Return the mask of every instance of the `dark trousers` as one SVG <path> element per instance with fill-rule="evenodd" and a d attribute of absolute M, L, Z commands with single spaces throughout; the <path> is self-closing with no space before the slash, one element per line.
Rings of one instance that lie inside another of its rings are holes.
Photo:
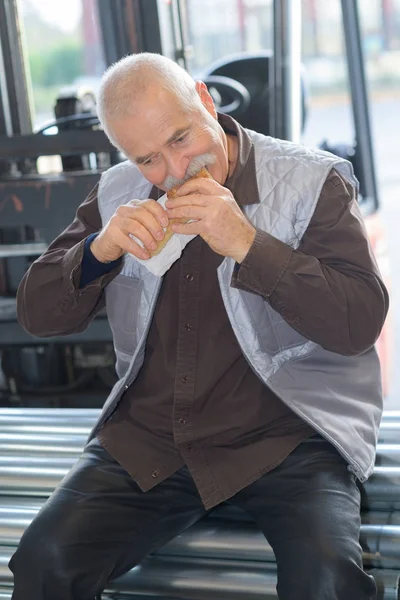
<path fill-rule="evenodd" d="M 161 546 L 194 523 L 206 513 L 187 467 L 144 494 L 129 476 L 94 439 L 86 448 L 80 460 L 58 487 L 24 534 L 9 564 L 14 576 L 13 600 L 93 600 L 106 587 L 106 583 L 137 565 L 146 555 Z M 282 464 L 234 496 L 229 502 L 242 508 L 252 516 L 272 546 L 276 556 L 278 571 L 278 597 L 282 600 L 372 600 L 376 598 L 375 581 L 362 570 L 362 554 L 358 539 L 360 524 L 360 495 L 353 476 L 347 469 L 346 463 L 329 443 L 317 437 L 300 444 Z"/>

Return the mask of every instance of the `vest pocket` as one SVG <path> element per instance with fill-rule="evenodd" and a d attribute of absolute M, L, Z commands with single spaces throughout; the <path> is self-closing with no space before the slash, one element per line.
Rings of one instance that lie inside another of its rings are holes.
<path fill-rule="evenodd" d="M 142 284 L 141 280 L 124 275 L 118 274 L 110 283 L 106 288 L 106 306 L 107 314 L 113 335 L 115 350 L 131 356 L 134 352 L 137 344 L 137 329 L 140 299 Z"/>

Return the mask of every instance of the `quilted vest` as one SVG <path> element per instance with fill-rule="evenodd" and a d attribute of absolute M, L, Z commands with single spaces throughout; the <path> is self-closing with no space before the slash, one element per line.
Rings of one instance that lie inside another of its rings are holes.
<path fill-rule="evenodd" d="M 225 308 L 234 332 L 245 357 L 256 374 L 287 406 L 333 444 L 347 461 L 350 469 L 362 482 L 371 474 L 374 464 L 376 440 L 382 409 L 381 381 L 379 360 L 374 347 L 361 355 L 348 357 L 328 351 L 304 337 L 289 325 L 261 296 L 233 288 L 230 284 L 235 261 L 226 257 L 218 268 L 218 280 Z M 297 248 L 308 226 L 328 173 L 333 167 L 357 188 L 351 164 L 326 152 L 308 149 L 299 145 L 247 131 L 255 146 L 256 172 L 260 203 L 244 206 L 245 213 L 254 226 L 268 232 L 293 248 Z M 116 407 L 122 394 L 134 381 L 143 363 L 147 337 L 162 279 L 152 274 L 131 255 L 125 254 L 121 273 L 106 287 L 106 302 L 108 318 L 112 329 L 117 360 L 116 367 L 119 379 L 112 390 L 90 437 L 94 436 Z M 111 168 L 102 175 L 98 193 L 99 209 L 104 225 L 119 206 L 131 200 L 147 198 L 152 186 L 141 174 L 135 165 L 127 161 Z"/>

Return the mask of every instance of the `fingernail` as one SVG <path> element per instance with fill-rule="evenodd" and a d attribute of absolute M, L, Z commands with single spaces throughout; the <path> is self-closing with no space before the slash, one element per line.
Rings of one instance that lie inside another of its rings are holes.
<path fill-rule="evenodd" d="M 162 240 L 164 237 L 164 233 L 163 231 L 159 231 L 156 233 L 156 237 L 158 240 Z"/>
<path fill-rule="evenodd" d="M 161 223 L 163 227 L 167 227 L 169 222 L 169 221 L 168 217 L 164 217 L 161 219 Z"/>

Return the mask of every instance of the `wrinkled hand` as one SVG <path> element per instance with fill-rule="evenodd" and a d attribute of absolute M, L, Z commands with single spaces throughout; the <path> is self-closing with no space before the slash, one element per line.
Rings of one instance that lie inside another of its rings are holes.
<path fill-rule="evenodd" d="M 125 205 L 119 206 L 114 214 L 95 239 L 90 246 L 92 252 L 98 260 L 105 263 L 116 260 L 126 253 L 130 253 L 140 259 L 147 259 L 151 256 L 148 251 L 155 250 L 160 242 L 164 237 L 164 228 L 169 224 L 168 216 L 164 208 L 154 200 L 150 199 L 143 201 L 132 200 Z M 144 249 L 129 236 L 133 235 L 143 243 Z"/>
<path fill-rule="evenodd" d="M 187 182 L 177 190 L 177 197 L 167 201 L 166 206 L 169 219 L 186 218 L 195 221 L 187 224 L 175 224 L 171 226 L 174 232 L 190 235 L 200 235 L 213 250 L 220 255 L 233 258 L 236 262 L 241 263 L 247 254 L 255 238 L 256 230 L 242 212 L 230 191 L 222 186 L 214 180 L 198 178 Z"/>

